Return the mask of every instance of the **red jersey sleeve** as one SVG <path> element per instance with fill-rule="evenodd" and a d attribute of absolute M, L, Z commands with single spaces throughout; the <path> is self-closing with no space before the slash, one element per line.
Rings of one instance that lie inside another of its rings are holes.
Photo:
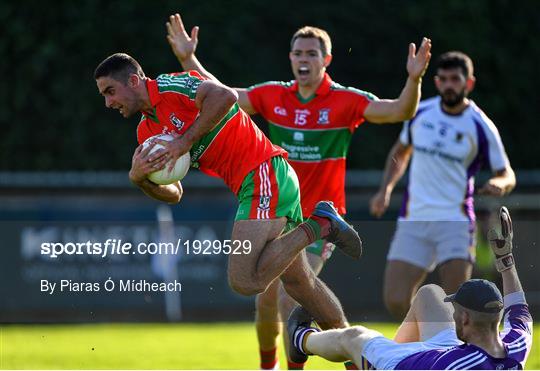
<path fill-rule="evenodd" d="M 256 112 L 264 117 L 268 117 L 271 112 L 267 111 L 273 109 L 268 105 L 270 101 L 271 102 L 275 102 L 284 83 L 275 81 L 271 81 L 263 83 L 254 85 L 248 88 L 247 91 L 248 97 L 252 106 Z M 264 105 L 266 101 L 267 105 Z"/>
<path fill-rule="evenodd" d="M 368 92 L 353 88 L 350 87 L 346 89 L 352 93 L 352 100 L 350 103 L 353 108 L 353 119 L 351 120 L 349 128 L 351 132 L 354 132 L 358 126 L 362 124 L 365 120 L 364 114 L 365 110 L 370 103 L 379 99 L 373 94 Z"/>

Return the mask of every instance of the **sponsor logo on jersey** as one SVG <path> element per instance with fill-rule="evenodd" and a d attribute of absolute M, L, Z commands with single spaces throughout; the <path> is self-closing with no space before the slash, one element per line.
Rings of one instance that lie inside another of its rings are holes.
<path fill-rule="evenodd" d="M 318 119 L 317 124 L 329 124 L 329 117 L 330 109 L 326 108 L 319 110 L 319 115 Z"/>
<path fill-rule="evenodd" d="M 423 127 L 427 128 L 428 129 L 434 129 L 434 125 L 431 123 L 427 121 L 423 121 L 422 123 Z"/>
<path fill-rule="evenodd" d="M 306 125 L 307 123 L 307 116 L 310 115 L 310 111 L 306 109 L 296 109 L 295 112 L 295 124 L 301 126 Z"/>
<path fill-rule="evenodd" d="M 186 124 L 175 116 L 175 113 L 171 113 L 170 117 L 169 118 L 172 124 L 179 130 L 181 130 L 184 126 Z"/>
<path fill-rule="evenodd" d="M 281 116 L 287 116 L 287 112 L 285 108 L 279 106 L 275 106 L 274 109 L 274 113 Z"/>
<path fill-rule="evenodd" d="M 300 132 L 294 132 L 293 136 L 293 140 L 296 141 L 303 142 L 304 140 L 304 133 Z"/>

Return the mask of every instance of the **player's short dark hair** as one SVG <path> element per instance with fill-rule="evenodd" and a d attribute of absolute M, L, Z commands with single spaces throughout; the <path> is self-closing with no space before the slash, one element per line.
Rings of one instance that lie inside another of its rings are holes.
<path fill-rule="evenodd" d="M 436 65 L 436 69 L 448 69 L 461 68 L 465 77 L 469 78 L 473 76 L 474 70 L 473 63 L 470 57 L 464 53 L 459 51 L 449 51 L 439 56 Z"/>
<path fill-rule="evenodd" d="M 124 84 L 126 84 L 130 75 L 135 74 L 144 79 L 145 75 L 139 63 L 132 57 L 125 53 L 116 53 L 109 56 L 98 65 L 94 73 L 94 79 L 97 79 L 101 77 L 110 77 Z"/>
<path fill-rule="evenodd" d="M 332 46 L 330 37 L 326 31 L 316 27 L 308 26 L 304 26 L 295 32 L 291 40 L 291 51 L 295 41 L 299 38 L 315 38 L 319 40 L 322 54 L 326 56 L 331 54 Z"/>

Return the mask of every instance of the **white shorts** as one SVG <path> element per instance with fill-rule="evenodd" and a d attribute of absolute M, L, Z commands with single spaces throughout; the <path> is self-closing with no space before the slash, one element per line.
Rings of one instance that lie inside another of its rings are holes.
<path fill-rule="evenodd" d="M 463 259 L 474 263 L 475 259 L 475 226 L 473 222 L 465 221 L 454 221 L 450 222 L 432 221 L 418 221 L 398 220 L 397 227 L 387 256 L 387 260 L 397 260 L 406 262 L 422 268 L 430 272 L 434 270 L 440 264 L 453 259 Z"/>
<path fill-rule="evenodd" d="M 411 355 L 424 351 L 436 349 L 443 349 L 464 344 L 457 337 L 454 327 L 440 331 L 440 332 L 431 338 L 423 342 L 397 343 L 395 341 L 382 336 L 375 337 L 367 341 L 364 347 L 362 356 L 366 359 L 377 369 L 394 370 L 401 361 Z"/>

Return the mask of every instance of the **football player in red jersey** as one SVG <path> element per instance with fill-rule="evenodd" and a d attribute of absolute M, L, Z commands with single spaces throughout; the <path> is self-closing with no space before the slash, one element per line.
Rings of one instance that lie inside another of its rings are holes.
<path fill-rule="evenodd" d="M 236 91 L 206 78 L 194 71 L 160 75 L 155 79 L 147 78 L 139 63 L 127 54 L 117 53 L 108 57 L 98 65 L 93 76 L 108 108 L 117 109 L 126 119 L 141 111 L 142 116 L 136 133 L 139 143 L 156 134 L 167 133 L 177 135 L 173 141 L 160 143 L 166 147 L 149 154 L 151 146 L 144 150 L 141 145 L 135 150 L 129 175 L 131 181 L 150 197 L 169 203 L 178 203 L 182 195 L 181 184 L 157 185 L 147 179 L 148 174 L 164 167 L 170 160 L 172 165 L 179 156 L 190 151 L 192 166 L 208 174 L 220 177 L 237 196 L 239 204 L 232 233 L 231 241 L 249 242 L 249 250 L 241 254 L 230 254 L 228 262 L 228 278 L 231 288 L 243 295 L 252 295 L 264 292 L 273 281 L 279 277 L 288 293 L 317 316 L 324 328 L 344 328 L 347 324 L 341 305 L 335 296 L 309 267 L 304 248 L 322 237 L 329 240 L 351 257 L 359 258 L 362 248 L 361 241 L 355 230 L 343 220 L 331 203 L 323 201 L 318 203 L 308 219 L 303 222 L 297 176 L 285 159 L 286 151 L 271 143 L 238 105 Z"/>
<path fill-rule="evenodd" d="M 330 37 L 325 31 L 314 27 L 303 27 L 293 35 L 289 57 L 295 80 L 288 82 L 273 81 L 255 85 L 246 89 L 235 89 L 239 96 L 239 105 L 250 114 L 260 113 L 268 122 L 272 142 L 281 146 L 289 152 L 288 160 L 299 176 L 303 213 L 309 216 L 319 199 L 331 199 L 341 215 L 345 214 L 345 161 L 352 134 L 357 127 L 366 120 L 375 123 L 398 122 L 411 118 L 416 111 L 420 95 L 421 80 L 429 62 L 431 42 L 425 37 L 417 54 L 415 44 L 410 44 L 407 65 L 409 76 L 399 98 L 391 100 L 380 100 L 371 93 L 342 86 L 332 81 L 326 70 L 332 61 Z M 279 287 L 281 283 L 277 281 L 257 297 L 257 330 L 260 348 L 261 368 L 271 369 L 277 366 L 276 346 L 280 328 L 279 315 L 284 320 L 295 303 Z M 167 25 L 169 42 L 175 54 L 185 70 L 192 69 L 211 79 L 218 80 L 202 66 L 195 55 L 198 39 L 198 27 L 193 28 L 190 36 L 186 32 L 179 13 L 171 16 Z M 306 249 L 313 270 L 318 274 L 333 248 L 331 243 L 322 239 Z M 289 369 L 299 369 L 304 365 L 289 361 Z M 322 184 L 320 178 L 327 180 Z"/>

